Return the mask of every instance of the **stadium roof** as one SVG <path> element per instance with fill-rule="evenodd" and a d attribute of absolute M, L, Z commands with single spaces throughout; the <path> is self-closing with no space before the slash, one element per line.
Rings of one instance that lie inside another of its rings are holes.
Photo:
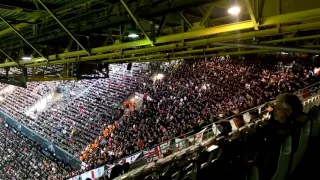
<path fill-rule="evenodd" d="M 299 0 L 152 0 L 9 0 L 0 0 L 0 60 L 0 68 L 17 66 L 34 67 L 61 65 L 68 67 L 73 63 L 84 62 L 138 62 L 183 59 L 189 59 L 201 57 L 210 57 L 216 55 L 234 55 L 251 54 L 286 51 L 291 52 L 306 52 L 320 55 L 319 45 L 320 13 L 320 1 L 316 0 L 303 1 Z M 241 10 L 238 15 L 232 15 L 228 13 L 228 9 L 236 4 Z M 135 38 L 129 37 L 129 33 L 135 33 L 139 36 Z M 30 56 L 32 60 L 20 60 L 24 56 Z"/>

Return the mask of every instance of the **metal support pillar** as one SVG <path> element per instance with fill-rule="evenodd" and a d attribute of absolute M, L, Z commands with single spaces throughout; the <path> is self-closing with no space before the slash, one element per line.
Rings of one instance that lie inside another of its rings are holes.
<path fill-rule="evenodd" d="M 1 49 L 0 48 L 0 52 L 4 54 L 7 58 L 14 62 L 19 66 L 20 66 L 19 62 L 14 60 L 15 59 L 13 59 L 6 53 Z"/>
<path fill-rule="evenodd" d="M 263 14 L 264 4 L 265 4 L 265 0 L 260 0 L 259 8 L 258 13 L 258 17 L 256 18 L 261 18 Z"/>
<path fill-rule="evenodd" d="M 192 29 L 193 26 L 190 22 L 185 16 L 183 13 L 184 12 L 179 12 L 179 15 L 184 21 L 189 28 Z"/>
<path fill-rule="evenodd" d="M 71 37 L 89 56 L 90 54 L 82 45 L 72 34 L 59 20 L 45 5 L 41 0 L 38 0 L 38 1 L 47 11 L 60 25 Z"/>
<path fill-rule="evenodd" d="M 120 35 L 120 42 L 122 42 L 126 32 L 127 32 L 128 28 L 128 26 L 123 26 L 125 27 L 121 28 Z"/>
<path fill-rule="evenodd" d="M 251 20 L 253 24 L 253 26 L 255 30 L 259 30 L 257 21 L 256 20 L 253 10 L 251 5 L 250 0 L 245 0 L 245 3 L 250 16 Z"/>
<path fill-rule="evenodd" d="M 257 19 L 261 18 L 259 16 L 259 0 L 253 0 L 254 5 L 253 3 L 253 9 L 254 15 L 256 18 Z"/>
<path fill-rule="evenodd" d="M 112 35 L 109 30 L 106 30 L 106 32 L 108 36 L 113 43 L 115 42 L 114 37 L 113 39 Z"/>
<path fill-rule="evenodd" d="M 92 48 L 91 52 L 95 54 L 102 53 L 114 50 L 123 49 L 124 51 L 105 54 L 94 56 L 81 57 L 81 61 L 86 61 L 109 58 L 112 57 L 119 57 L 128 52 L 129 55 L 134 54 L 150 52 L 154 52 L 177 48 L 207 45 L 207 44 L 217 42 L 233 42 L 236 40 L 250 39 L 254 37 L 265 37 L 279 34 L 277 28 L 269 28 L 256 31 L 236 33 L 237 34 L 229 34 L 226 32 L 233 32 L 239 30 L 244 30 L 253 29 L 251 20 L 226 25 L 207 28 L 175 34 L 157 37 L 155 42 L 160 46 L 152 47 L 150 51 L 150 47 L 139 48 L 132 51 L 125 51 L 124 49 L 127 49 L 135 47 L 140 47 L 150 45 L 150 42 L 146 39 L 100 47 Z M 318 16 L 320 12 L 320 8 L 297 12 L 296 12 L 273 16 L 262 18 L 260 22 L 260 26 L 267 26 L 291 22 L 296 22 L 306 18 Z M 77 56 L 82 56 L 86 55 L 84 51 L 74 51 L 74 52 L 55 54 L 48 56 L 49 64 L 77 63 Z M 320 22 L 310 22 L 308 23 L 291 25 L 280 27 L 280 33 L 292 33 L 298 31 L 303 31 L 319 29 L 320 25 Z M 38 66 L 44 66 L 48 64 L 41 58 L 34 58 L 28 62 L 27 67 Z M 172 42 L 181 41 L 184 39 L 190 39 L 190 41 L 186 41 L 184 45 L 177 44 L 171 43 L 173 44 L 160 45 L 162 43 L 167 43 Z M 8 63 L 1 63 L 0 67 L 17 66 L 13 61 Z M 221 34 L 221 36 L 216 36 L 211 38 L 192 40 L 196 38 L 214 35 Z M 25 64 L 25 61 L 20 61 L 19 64 Z M 314 40 L 314 37 L 310 38 Z M 287 38 L 285 41 L 289 41 Z"/>
<path fill-rule="evenodd" d="M 169 16 L 167 13 L 166 15 L 162 16 L 162 18 L 157 30 L 156 35 L 157 38 L 161 33 L 166 24 L 166 22 Z"/>
<path fill-rule="evenodd" d="M 212 3 L 209 9 L 205 15 L 204 16 L 202 20 L 201 21 L 200 26 L 204 26 L 206 22 L 210 16 L 212 12 L 216 5 L 214 2 L 213 5 Z"/>
<path fill-rule="evenodd" d="M 181 32 L 184 33 L 185 31 L 185 22 L 182 18 L 181 20 Z M 184 44 L 184 38 L 181 42 Z"/>
<path fill-rule="evenodd" d="M 37 10 L 40 10 L 38 3 L 37 4 L 36 0 L 33 0 L 34 5 L 36 6 Z"/>
<path fill-rule="evenodd" d="M 110 39 L 110 37 L 108 35 L 103 44 L 103 46 L 109 45 L 108 44 L 108 43 Z M 99 54 L 101 54 L 100 52 Z"/>
<path fill-rule="evenodd" d="M 206 14 L 201 8 L 202 7 L 199 7 L 197 8 L 202 15 L 203 16 L 207 15 Z M 212 26 L 216 25 L 216 24 L 210 17 L 208 20 L 211 24 Z"/>
<path fill-rule="evenodd" d="M 189 28 L 192 29 L 193 26 L 190 22 L 185 16 L 183 13 L 184 12 L 179 11 L 181 12 L 178 12 L 178 13 L 181 18 L 182 19 L 183 19 Z M 170 3 L 172 3 L 172 0 L 169 0 Z"/>
<path fill-rule="evenodd" d="M 282 7 L 282 1 L 280 0 L 276 0 L 277 2 L 276 1 L 277 5 L 277 13 L 280 14 L 282 13 L 281 9 L 282 9 L 281 5 Z"/>
<path fill-rule="evenodd" d="M 69 73 L 68 75 L 68 63 L 64 64 L 62 76 L 62 77 L 66 78 L 64 77 L 68 77 Z"/>
<path fill-rule="evenodd" d="M 135 22 L 136 24 L 144 35 L 146 39 L 150 42 L 151 45 L 153 45 L 153 41 L 150 39 L 145 31 L 138 20 L 131 11 L 124 1 L 125 0 L 120 0 L 122 4 L 125 8 L 131 17 Z"/>
<path fill-rule="evenodd" d="M 155 38 L 155 30 L 154 26 L 155 28 L 154 22 L 153 20 L 150 24 L 151 34 L 151 38 L 153 42 Z"/>
<path fill-rule="evenodd" d="M 17 31 L 19 30 L 17 30 L 10 24 L 0 15 L 0 19 L 15 32 L 20 38 L 24 41 L 35 51 L 42 57 L 47 61 L 48 61 L 47 58 L 44 57 L 38 50 L 23 37 L 20 32 Z"/>
<path fill-rule="evenodd" d="M 75 39 L 70 39 L 69 43 L 68 44 L 67 51 L 70 52 L 72 48 L 74 40 Z"/>
<path fill-rule="evenodd" d="M 274 51 L 285 51 L 296 52 L 300 52 L 316 54 L 320 54 L 320 50 L 312 49 L 301 48 L 283 47 L 272 46 L 260 45 L 245 44 L 229 43 L 212 43 L 212 45 L 223 46 L 229 46 L 247 48 L 258 49 L 262 49 Z"/>

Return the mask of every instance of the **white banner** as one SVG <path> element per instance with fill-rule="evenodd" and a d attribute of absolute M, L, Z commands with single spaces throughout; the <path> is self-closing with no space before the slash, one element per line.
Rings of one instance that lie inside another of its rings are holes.
<path fill-rule="evenodd" d="M 188 139 L 191 143 L 195 142 L 196 143 L 201 143 L 203 138 L 203 134 L 206 130 L 208 128 L 206 128 L 202 130 L 198 133 L 191 137 L 188 137 Z"/>
<path fill-rule="evenodd" d="M 103 176 L 104 174 L 104 166 L 94 169 L 94 175 L 93 173 L 94 177 L 94 178 L 98 178 Z"/>
<path fill-rule="evenodd" d="M 175 138 L 175 141 L 177 150 L 179 150 L 183 149 L 186 145 L 185 139 Z"/>
<path fill-rule="evenodd" d="M 97 168 L 93 170 L 86 172 L 82 174 L 69 179 L 70 180 L 80 180 L 80 176 L 82 180 L 89 178 L 93 179 L 98 178 L 103 176 L 105 172 L 104 166 Z M 127 161 L 130 165 L 131 164 L 135 161 L 136 161 L 139 156 L 140 156 L 141 152 L 138 153 L 127 158 L 126 159 L 126 163 Z M 112 170 L 112 169 L 115 165 L 111 164 L 113 165 L 106 165 L 107 169 L 106 170 L 106 174 L 109 178 Z M 119 161 L 114 164 L 120 164 L 122 162 L 121 158 Z"/>
<path fill-rule="evenodd" d="M 215 123 L 214 124 L 213 122 L 212 129 L 214 136 L 217 136 L 221 134 L 221 133 Z"/>
<path fill-rule="evenodd" d="M 243 113 L 243 118 L 246 123 L 249 123 L 251 120 L 251 116 L 249 112 L 248 112 L 244 114 Z"/>
<path fill-rule="evenodd" d="M 159 159 L 160 154 L 158 145 L 157 147 L 150 149 L 146 151 L 143 151 L 143 154 L 148 162 L 151 162 L 155 160 Z"/>
<path fill-rule="evenodd" d="M 81 175 L 78 175 L 74 177 L 67 180 L 81 180 Z"/>
<path fill-rule="evenodd" d="M 135 161 L 136 161 L 139 156 L 140 156 L 141 152 L 140 152 L 136 154 L 126 158 L 126 163 L 127 161 L 130 165 L 131 164 Z"/>
<path fill-rule="evenodd" d="M 231 121 L 230 119 L 231 128 L 232 126 L 232 131 L 236 131 L 238 128 L 235 123 L 233 118 Z"/>
<path fill-rule="evenodd" d="M 86 173 L 81 174 L 81 179 L 85 179 L 84 180 L 88 178 L 92 179 L 93 177 L 91 172 L 93 171 L 87 171 L 89 172 L 84 172 Z"/>
<path fill-rule="evenodd" d="M 160 150 L 161 154 L 165 154 L 168 150 L 170 146 L 170 140 L 160 145 Z"/>
<path fill-rule="evenodd" d="M 81 179 L 84 180 L 88 178 L 93 179 L 93 180 L 103 176 L 104 172 L 104 166 L 97 168 L 93 170 L 86 172 L 82 174 L 79 176 L 77 176 L 73 178 L 70 179 L 73 180 L 80 180 L 80 176 L 81 176 Z"/>

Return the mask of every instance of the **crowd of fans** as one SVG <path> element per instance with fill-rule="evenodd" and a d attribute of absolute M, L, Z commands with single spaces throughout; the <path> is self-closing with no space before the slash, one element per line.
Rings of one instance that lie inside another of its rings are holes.
<path fill-rule="evenodd" d="M 203 126 L 210 123 L 238 113 L 261 104 L 270 100 L 279 94 L 287 92 L 293 92 L 298 90 L 313 83 L 310 77 L 309 67 L 296 64 L 294 69 L 288 69 L 285 71 L 281 71 L 275 66 L 271 64 L 265 64 L 260 61 L 256 62 L 240 61 L 232 61 L 226 58 L 216 58 L 209 61 L 202 60 L 181 62 L 168 65 L 162 65 L 161 71 L 165 73 L 165 77 L 161 80 L 151 81 L 146 81 L 140 84 L 136 91 L 144 94 L 143 103 L 143 107 L 140 111 L 135 110 L 129 115 L 125 116 L 119 126 L 113 131 L 111 136 L 98 147 L 96 151 L 87 155 L 83 160 L 88 163 L 90 168 L 107 163 L 111 163 L 113 160 L 153 146 L 159 144 L 176 136 L 183 136 L 188 133 L 197 131 Z"/>
<path fill-rule="evenodd" d="M 294 67 L 279 71 L 278 67 L 271 63 L 264 63 L 263 61 L 235 60 L 225 57 L 217 57 L 210 60 L 182 61 L 169 63 L 141 64 L 134 64 L 131 70 L 126 70 L 127 65 L 110 65 L 110 78 L 103 79 L 60 82 L 28 83 L 28 89 L 18 88 L 5 96 L 0 105 L 1 110 L 17 120 L 22 122 L 42 135 L 86 162 L 88 169 L 114 162 L 114 160 L 166 141 L 176 136 L 183 136 L 188 133 L 197 131 L 205 125 L 238 113 L 249 108 L 254 107 L 270 100 L 280 93 L 293 92 L 311 84 L 310 66 L 295 62 Z M 52 106 L 40 112 L 36 110 L 33 117 L 27 116 L 25 112 L 48 94 L 53 92 L 62 95 Z M 141 109 L 133 109 L 129 114 L 123 113 L 127 107 L 122 107 L 122 102 L 135 91 L 143 95 L 143 104 Z M 164 74 L 164 78 L 153 81 L 150 77 L 155 72 L 160 72 Z M 117 122 L 117 126 L 112 128 L 112 132 L 105 134 L 104 130 L 111 124 Z M 96 147 L 91 147 L 92 142 Z"/>
<path fill-rule="evenodd" d="M 75 155 L 78 155 L 88 144 L 92 143 L 103 127 L 107 126 L 115 120 L 120 118 L 122 114 L 121 104 L 133 91 L 137 83 L 143 80 L 143 68 L 141 64 L 135 64 L 130 72 L 126 70 L 127 66 L 123 64 L 121 65 L 110 65 L 110 70 L 109 74 L 110 78 L 106 79 L 72 81 L 60 82 L 54 82 L 28 83 L 28 89 L 19 88 L 6 96 L 0 106 L 3 111 L 17 120 L 21 121 L 48 139 L 58 144 L 65 149 Z M 26 112 L 36 103 L 53 92 L 57 94 L 62 94 L 62 97 L 49 108 L 40 113 L 37 109 L 33 112 L 35 116 L 26 116 Z"/>
<path fill-rule="evenodd" d="M 0 127 L 0 179 L 35 180 L 51 180 L 62 179 L 61 174 L 66 174 L 68 169 L 70 171 L 71 169 L 63 164 L 52 157 L 51 159 L 43 153 L 40 146 L 35 142 L 30 141 L 30 140 L 12 129 L 1 120 Z"/>

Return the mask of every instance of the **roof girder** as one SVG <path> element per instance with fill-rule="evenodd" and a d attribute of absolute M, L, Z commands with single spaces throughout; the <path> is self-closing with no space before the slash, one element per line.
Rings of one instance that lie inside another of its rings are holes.
<path fill-rule="evenodd" d="M 270 28 L 272 29 L 261 30 L 243 33 L 232 35 L 221 36 L 205 39 L 200 40 L 188 41 L 184 43 L 176 43 L 165 45 L 158 46 L 154 47 L 143 48 L 134 50 L 130 50 L 105 54 L 100 54 L 91 56 L 87 56 L 78 58 L 71 58 L 76 56 L 79 51 L 73 52 L 68 53 L 70 58 L 66 59 L 50 61 L 47 63 L 45 62 L 41 63 L 42 59 L 38 58 L 28 61 L 19 61 L 28 67 L 41 66 L 57 64 L 72 63 L 97 60 L 128 55 L 162 51 L 169 50 L 177 49 L 185 47 L 191 47 L 205 45 L 218 42 L 227 42 L 237 40 L 247 39 L 257 37 L 264 37 L 274 35 L 279 33 L 279 28 Z M 294 32 L 298 30 L 307 30 L 316 28 L 320 28 L 320 22 L 310 24 L 289 26 L 280 28 L 280 32 L 287 33 Z M 268 44 L 280 42 L 279 40 L 272 40 L 270 41 L 265 41 L 259 42 L 262 44 Z M 107 46 L 103 47 L 99 47 L 102 48 L 90 51 L 95 54 L 96 53 L 103 52 L 103 48 L 109 47 Z M 178 52 L 177 55 L 191 52 L 192 53 L 199 53 L 199 50 L 191 50 L 193 51 Z M 281 40 L 283 42 L 297 41 L 297 38 L 290 38 Z M 13 66 L 15 65 L 12 63 L 4 63 L 0 65 L 0 67 Z M 314 35 L 309 37 L 301 37 L 301 40 L 311 39 L 319 37 Z M 105 61 L 110 63 L 119 62 L 123 62 L 123 60 L 119 59 L 113 59 L 115 60 Z M 56 57 L 59 57 L 59 55 L 49 56 L 52 60 Z M 209 48 L 209 49 L 200 50 L 204 52 L 213 50 Z M 65 57 L 61 57 L 64 54 L 60 54 L 60 59 L 61 58 L 67 58 Z M 132 57 L 133 60 L 137 59 L 137 57 Z M 126 58 L 124 62 L 129 60 L 131 60 Z M 230 47 L 226 47 L 226 49 L 230 49 Z M 166 54 L 162 54 L 162 56 L 166 56 Z M 35 64 L 28 64 L 32 62 Z M 157 54 L 155 57 L 159 57 Z M 153 56 L 148 56 L 151 58 Z"/>
<path fill-rule="evenodd" d="M 168 4 L 163 1 L 155 1 L 155 3 L 162 3 L 155 6 L 147 1 L 144 3 L 149 3 L 140 7 L 136 7 L 135 1 L 132 5 L 132 8 L 136 9 L 137 14 L 136 12 L 135 16 L 140 17 L 144 17 L 148 18 L 158 16 L 156 15 L 161 14 L 180 10 L 197 5 L 197 6 L 214 2 L 222 0 L 203 0 L 199 2 L 198 0 L 178 0 L 180 1 L 175 1 L 171 4 Z M 111 16 L 105 21 L 100 21 L 96 24 L 83 27 L 77 29 L 77 33 L 89 31 L 96 29 L 106 28 L 117 25 L 129 23 L 131 22 L 131 18 L 127 16 Z M 36 44 L 53 39 L 61 38 L 69 35 L 64 32 L 57 33 L 55 30 L 55 27 L 50 27 L 51 33 L 46 33 L 49 35 L 43 34 L 38 37 L 34 37 L 30 31 L 32 38 L 37 40 L 30 40 L 30 42 Z M 15 43 L 17 44 L 14 46 L 6 45 L 6 48 L 13 49 L 19 48 L 24 45 L 20 41 Z M 120 11 L 120 8 L 114 8 L 114 11 Z M 75 30 L 70 30 L 71 34 L 75 32 Z M 85 16 L 87 13 L 78 16 Z M 77 17 L 75 17 L 68 19 L 69 20 L 76 18 Z M 63 21 L 61 23 L 69 24 Z M 26 39 L 29 39 L 25 34 L 24 32 Z M 22 27 L 26 27 L 29 25 L 25 25 Z M 115 7 L 119 7 L 116 4 Z M 99 9 L 95 11 L 101 11 Z M 90 0 L 93 1 L 98 1 L 96 0 Z M 140 1 L 143 2 L 145 1 Z"/>
<path fill-rule="evenodd" d="M 161 36 L 155 39 L 155 44 L 160 44 L 164 43 L 196 38 L 228 32 L 239 30 L 248 30 L 253 28 L 252 22 L 248 21 L 244 21 L 242 22 L 215 27 L 211 28 L 206 28 L 198 30 L 190 31 L 182 33 L 165 36 Z M 320 15 L 320 8 L 314 9 L 291 13 L 278 15 L 259 19 L 260 24 L 259 27 L 269 26 L 283 23 L 294 22 L 298 22 L 303 19 L 315 17 Z M 253 37 L 264 36 L 268 36 L 280 33 L 289 32 L 293 32 L 299 30 L 318 29 L 319 23 L 309 23 L 298 25 L 280 27 L 278 31 L 274 31 L 276 28 L 271 29 L 273 33 L 268 34 L 263 34 L 266 30 L 257 31 Z M 147 46 L 151 43 L 145 40 L 144 40 L 134 41 L 135 42 L 124 43 L 96 48 L 90 49 L 93 54 L 106 52 L 118 49 L 123 49 L 135 47 L 140 46 Z M 190 46 L 198 46 L 202 44 L 209 43 L 210 41 L 215 42 L 219 40 L 220 42 L 224 42 L 232 40 L 231 36 L 233 36 L 233 40 L 238 39 L 242 39 L 238 37 L 246 37 L 245 34 L 247 33 L 240 33 L 237 38 L 236 35 L 226 36 L 222 36 L 203 40 L 189 41 L 182 45 L 182 47 L 186 47 L 189 43 Z M 69 52 L 56 55 L 49 56 L 49 60 L 54 60 L 64 58 L 69 58 L 77 56 L 81 56 L 86 55 L 81 51 L 77 51 L 73 52 Z M 43 62 L 42 58 L 36 58 L 27 63 L 34 62 Z M 71 58 L 67 60 L 58 60 L 53 63 L 61 63 L 70 62 Z M 81 57 L 84 61 L 89 60 L 97 56 L 88 57 Z M 8 62 L 0 65 L 0 67 L 4 66 L 8 66 Z M 158 50 L 155 46 L 154 52 Z M 107 54 L 103 54 L 101 58 Z M 110 58 L 109 53 L 107 58 Z M 26 62 L 22 63 L 26 65 Z"/>

